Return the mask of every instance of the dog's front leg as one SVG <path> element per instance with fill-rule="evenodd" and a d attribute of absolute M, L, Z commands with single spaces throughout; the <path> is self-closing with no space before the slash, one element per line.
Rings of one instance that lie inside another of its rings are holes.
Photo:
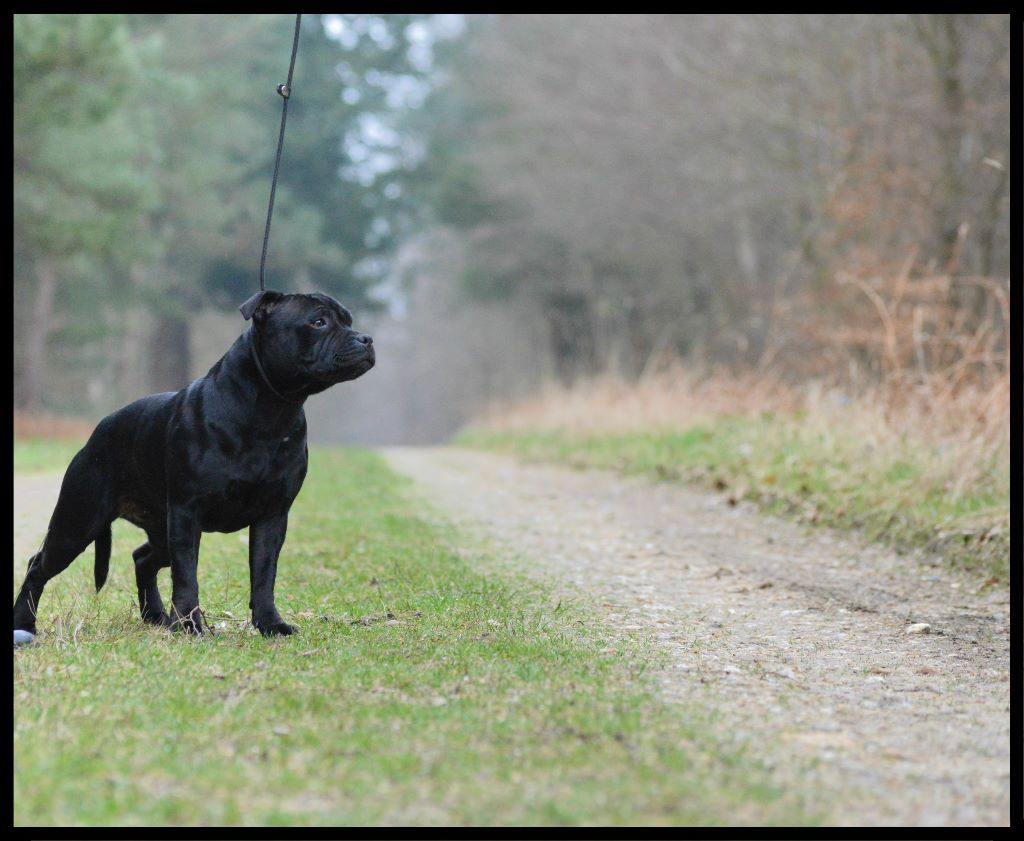
<path fill-rule="evenodd" d="M 171 627 L 193 634 L 202 634 L 202 620 L 199 608 L 199 591 L 197 574 L 198 554 L 201 532 L 198 513 L 193 505 L 168 503 L 167 531 L 172 581 L 172 598 Z"/>
<path fill-rule="evenodd" d="M 254 522 L 250 527 L 249 540 L 249 554 L 251 589 L 250 607 L 253 615 L 253 625 L 265 636 L 294 634 L 298 629 L 283 621 L 275 607 L 274 590 L 278 557 L 285 539 L 288 515 L 284 513 Z"/>

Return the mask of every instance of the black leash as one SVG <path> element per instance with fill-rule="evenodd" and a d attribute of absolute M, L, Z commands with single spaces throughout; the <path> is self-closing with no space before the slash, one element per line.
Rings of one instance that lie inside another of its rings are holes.
<path fill-rule="evenodd" d="M 283 99 L 282 115 L 271 190 L 260 265 L 260 291 L 265 290 L 264 272 L 278 175 L 284 140 L 289 98 L 291 94 L 292 79 L 299 41 L 301 14 L 297 14 L 290 63 L 286 83 L 277 85 L 276 91 Z"/>

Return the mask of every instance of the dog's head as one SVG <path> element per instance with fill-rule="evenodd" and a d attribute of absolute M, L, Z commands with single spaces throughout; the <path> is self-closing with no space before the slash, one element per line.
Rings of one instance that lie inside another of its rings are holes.
<path fill-rule="evenodd" d="M 288 294 L 267 290 L 256 294 L 239 308 L 246 320 L 252 320 L 261 362 L 274 381 L 286 389 L 303 388 L 309 393 L 316 393 L 338 383 L 357 378 L 371 369 L 375 363 L 375 353 L 371 336 L 352 330 L 352 314 L 333 297 L 322 293 Z"/>

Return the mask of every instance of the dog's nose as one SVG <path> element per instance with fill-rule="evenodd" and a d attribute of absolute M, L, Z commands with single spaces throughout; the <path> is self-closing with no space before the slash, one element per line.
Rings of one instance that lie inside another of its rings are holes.
<path fill-rule="evenodd" d="M 365 334 L 360 334 L 356 339 L 356 341 L 363 344 L 368 346 L 372 345 L 373 341 L 372 336 Z"/>

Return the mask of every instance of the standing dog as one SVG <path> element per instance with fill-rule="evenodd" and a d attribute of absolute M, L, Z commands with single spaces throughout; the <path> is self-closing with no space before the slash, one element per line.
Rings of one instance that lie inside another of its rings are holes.
<path fill-rule="evenodd" d="M 252 297 L 239 309 L 252 324 L 207 374 L 180 391 L 153 395 L 136 401 L 104 418 L 68 467 L 41 551 L 30 558 L 26 577 L 14 606 L 14 643 L 34 639 L 39 600 L 46 583 L 69 566 L 91 543 L 95 543 L 95 582 L 98 591 L 107 579 L 112 521 L 120 516 L 144 530 L 148 541 L 133 552 L 141 615 L 145 622 L 202 634 L 197 568 L 200 538 L 203 531 L 233 532 L 249 526 L 250 605 L 254 625 L 265 635 L 288 635 L 297 630 L 282 620 L 275 606 L 274 589 L 278 557 L 285 538 L 289 510 L 302 485 L 308 466 L 304 404 L 306 397 L 366 373 L 376 362 L 371 337 L 353 330 L 350 311 L 325 294 L 285 294 L 267 290 Z M 172 593 L 170 614 L 166 611 L 156 581 L 162 567 L 171 567 Z"/>

